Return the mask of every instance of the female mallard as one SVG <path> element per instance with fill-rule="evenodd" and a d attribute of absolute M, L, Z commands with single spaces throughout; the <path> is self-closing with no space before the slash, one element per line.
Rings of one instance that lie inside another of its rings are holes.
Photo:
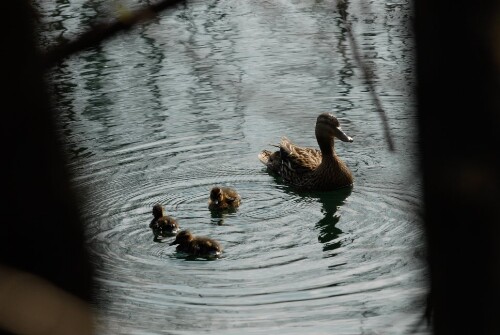
<path fill-rule="evenodd" d="M 151 222 L 149 226 L 152 230 L 156 240 L 160 239 L 164 237 L 173 236 L 178 232 L 179 228 L 177 221 L 173 217 L 165 215 L 164 208 L 160 204 L 156 204 L 153 208 L 152 212 L 154 217 Z"/>
<path fill-rule="evenodd" d="M 176 239 L 169 245 L 174 245 L 179 244 L 175 249 L 179 252 L 183 252 L 195 256 L 217 256 L 221 254 L 223 249 L 220 244 L 216 241 L 207 237 L 196 237 L 188 230 L 183 230 L 177 234 Z"/>
<path fill-rule="evenodd" d="M 240 205 L 241 199 L 240 195 L 234 189 L 227 187 L 219 187 L 217 186 L 212 188 L 209 198 L 208 202 L 208 206 L 210 210 L 216 210 L 235 209 Z"/>
<path fill-rule="evenodd" d="M 263 150 L 258 156 L 261 162 L 267 166 L 268 170 L 281 176 L 285 182 L 300 190 L 307 191 L 328 191 L 352 185 L 353 181 L 353 177 L 350 171 L 343 161 L 339 159 L 334 150 L 334 136 L 344 142 L 353 142 L 352 138 L 346 135 L 341 129 L 337 118 L 328 113 L 323 113 L 318 116 L 316 123 L 315 132 L 320 151 L 315 149 L 300 147 L 293 144 L 287 138 L 283 137 L 279 145 L 279 150 L 273 153 L 267 150 Z"/>

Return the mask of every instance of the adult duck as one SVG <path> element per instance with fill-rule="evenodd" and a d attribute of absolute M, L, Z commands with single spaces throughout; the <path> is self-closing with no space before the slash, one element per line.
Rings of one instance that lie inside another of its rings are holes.
<path fill-rule="evenodd" d="M 170 216 L 166 215 L 163 206 L 159 204 L 155 204 L 153 208 L 152 213 L 154 217 L 150 223 L 149 227 L 152 229 L 155 239 L 156 240 L 160 240 L 165 237 L 172 236 L 176 235 L 179 230 L 179 225 L 176 219 Z"/>
<path fill-rule="evenodd" d="M 317 118 L 315 132 L 317 140 L 320 150 L 297 146 L 284 136 L 278 146 L 279 150 L 274 152 L 263 150 L 258 156 L 261 162 L 265 164 L 270 172 L 280 175 L 284 182 L 302 191 L 328 191 L 353 185 L 353 178 L 352 174 L 346 165 L 336 154 L 334 150 L 334 137 L 344 142 L 351 142 L 354 140 L 345 134 L 342 130 L 336 117 L 329 113 L 322 113 Z"/>
<path fill-rule="evenodd" d="M 183 230 L 177 234 L 176 239 L 169 245 L 177 245 L 176 250 L 180 252 L 186 253 L 193 256 L 217 256 L 221 254 L 223 250 L 222 246 L 216 241 L 210 238 L 206 237 L 199 236 L 195 236 L 188 230 Z"/>
<path fill-rule="evenodd" d="M 215 186 L 211 190 L 208 202 L 208 206 L 210 210 L 217 210 L 236 209 L 240 204 L 241 198 L 237 191 L 231 188 L 227 187 L 223 187 Z"/>

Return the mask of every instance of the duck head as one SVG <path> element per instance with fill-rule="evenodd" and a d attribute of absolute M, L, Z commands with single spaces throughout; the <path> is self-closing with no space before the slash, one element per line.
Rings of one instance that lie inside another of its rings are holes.
<path fill-rule="evenodd" d="M 223 194 L 222 189 L 218 187 L 213 187 L 210 193 L 210 198 L 212 202 L 216 205 L 223 201 Z"/>
<path fill-rule="evenodd" d="M 353 139 L 344 133 L 341 128 L 338 119 L 329 113 L 321 113 L 317 118 L 315 132 L 316 130 L 316 136 L 319 140 L 319 138 L 327 138 L 331 140 L 335 137 L 344 142 L 353 142 Z"/>
<path fill-rule="evenodd" d="M 169 245 L 183 244 L 187 243 L 194 239 L 194 237 L 190 231 L 188 230 L 183 230 L 176 235 L 176 239 Z"/>
<path fill-rule="evenodd" d="M 162 205 L 158 204 L 154 205 L 152 212 L 153 215 L 155 219 L 162 217 L 164 212 L 164 209 Z"/>

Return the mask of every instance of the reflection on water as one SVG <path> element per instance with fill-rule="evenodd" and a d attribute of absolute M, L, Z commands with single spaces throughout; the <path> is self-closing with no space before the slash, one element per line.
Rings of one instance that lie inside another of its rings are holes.
<path fill-rule="evenodd" d="M 352 187 L 347 187 L 336 191 L 317 195 L 319 201 L 322 205 L 321 211 L 325 216 L 316 223 L 316 227 L 319 232 L 318 240 L 323 244 L 323 252 L 331 251 L 340 247 L 341 243 L 338 238 L 343 232 L 336 226 L 340 219 L 340 215 L 336 214 L 337 210 L 344 202 L 348 198 L 351 193 Z"/>
<path fill-rule="evenodd" d="M 211 223 L 218 225 L 223 225 L 225 221 L 225 217 L 229 214 L 234 214 L 239 210 L 236 208 L 229 208 L 231 209 L 219 210 L 210 210 L 210 214 L 212 219 Z"/>
<path fill-rule="evenodd" d="M 324 216 L 316 223 L 315 227 L 318 232 L 318 241 L 323 244 L 323 251 L 329 255 L 333 255 L 332 251 L 340 247 L 342 243 L 338 239 L 342 232 L 342 230 L 337 227 L 337 224 L 340 220 L 341 216 L 336 212 L 345 202 L 352 192 L 353 187 L 346 187 L 330 192 L 299 192 L 301 198 L 308 202 L 316 202 L 321 205 L 320 213 Z M 293 194 L 297 193 L 293 187 L 284 184 L 280 176 L 276 174 L 271 174 L 275 182 L 282 185 L 282 191 L 286 193 Z M 304 222 L 304 224 L 311 224 L 308 222 Z"/>
<path fill-rule="evenodd" d="M 255 334 L 274 333 L 349 334 L 408 334 L 423 313 L 426 288 L 422 233 L 419 223 L 420 188 L 415 147 L 413 88 L 413 59 L 408 2 L 345 2 L 361 50 L 374 73 L 375 87 L 387 111 L 397 151 L 388 153 L 378 115 L 352 55 L 335 1 L 232 2 L 216 0 L 192 2 L 65 62 L 52 73 L 60 116 L 60 124 L 72 161 L 76 189 L 87 197 L 81 207 L 87 223 L 87 237 L 100 284 L 98 315 L 100 334 L 192 334 L 202 332 Z M 256 155 L 284 135 L 298 145 L 318 148 L 313 128 L 318 113 L 332 111 L 355 141 L 348 145 L 337 144 L 336 152 L 355 175 L 354 187 L 327 193 L 297 193 L 266 172 Z M 152 205 L 162 203 L 168 215 L 175 217 L 182 229 L 218 240 L 225 249 L 219 260 L 190 259 L 175 252 L 171 236 L 155 244 L 149 225 Z M 96 16 L 112 13 L 101 1 L 71 0 L 42 5 L 49 29 L 47 36 L 69 38 L 91 24 Z M 243 198 L 237 212 L 211 213 L 206 201 L 213 185 L 235 187 Z"/>

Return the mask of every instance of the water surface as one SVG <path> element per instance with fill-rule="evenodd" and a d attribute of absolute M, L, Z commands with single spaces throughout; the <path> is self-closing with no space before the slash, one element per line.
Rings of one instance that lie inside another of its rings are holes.
<path fill-rule="evenodd" d="M 409 334 L 422 317 L 426 282 L 422 232 L 418 212 L 421 201 L 416 152 L 413 53 L 410 4 L 406 1 L 366 1 L 346 4 L 360 48 L 373 73 L 376 89 L 387 112 L 397 152 L 389 152 L 377 112 L 351 51 L 345 28 L 334 1 L 191 1 L 123 35 L 65 61 L 50 74 L 55 84 L 61 130 L 66 139 L 76 188 L 84 198 L 82 206 L 93 261 L 97 269 L 99 334 L 197 334 L 201 332 L 225 334 Z M 265 172 L 256 154 L 285 135 L 298 144 L 316 147 L 314 125 L 317 115 L 327 110 L 335 114 L 354 143 L 336 143 L 336 151 L 355 174 L 354 189 L 335 192 L 299 194 Z M 218 239 L 226 250 L 217 260 L 187 259 L 166 243 L 155 243 L 148 227 L 152 206 L 158 202 L 188 230 Z M 115 14 L 108 2 L 71 0 L 42 5 L 48 43 L 80 34 L 96 19 Z M 241 208 L 236 212 L 214 217 L 206 208 L 210 188 L 216 184 L 235 187 L 243 197 Z M 122 2 L 131 8 L 147 2 Z M 415 333 L 428 333 L 420 327 Z"/>

